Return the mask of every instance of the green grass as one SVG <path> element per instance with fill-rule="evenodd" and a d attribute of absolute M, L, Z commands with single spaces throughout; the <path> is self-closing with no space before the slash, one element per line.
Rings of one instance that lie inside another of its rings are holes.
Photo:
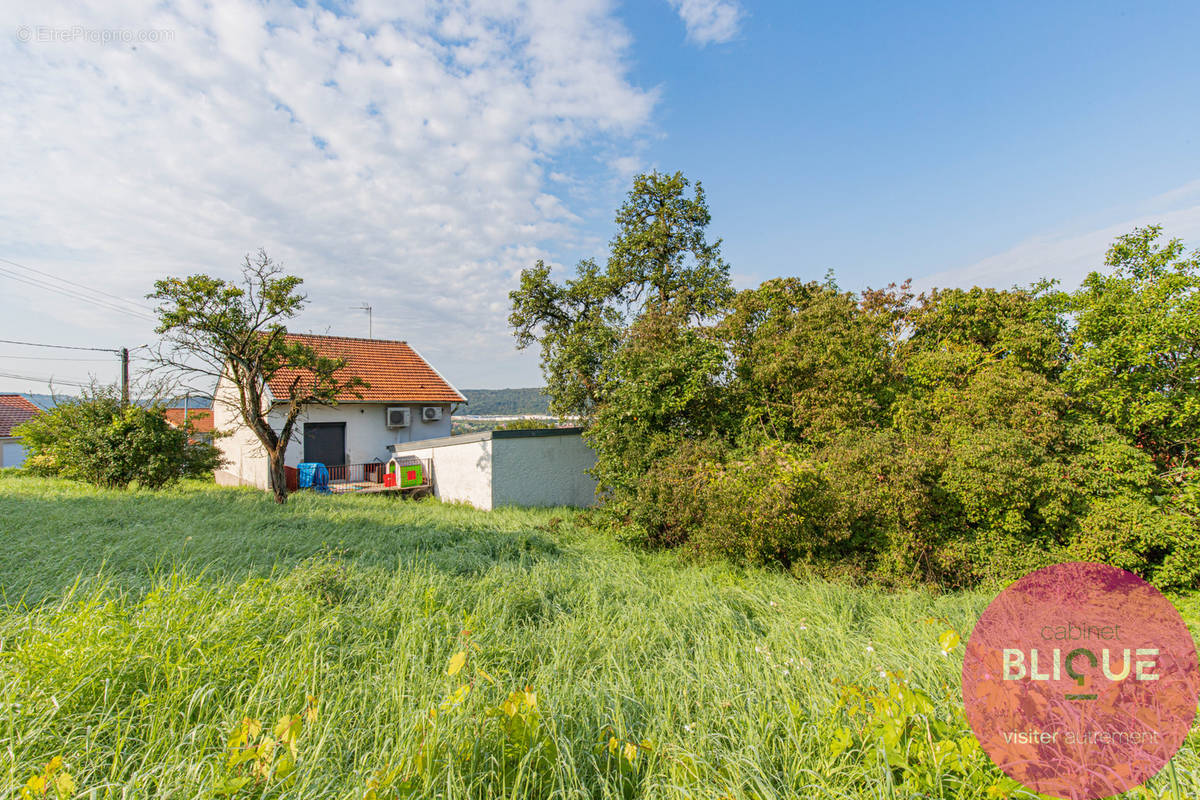
<path fill-rule="evenodd" d="M 884 687 L 880 671 L 897 670 L 934 697 L 939 718 L 955 719 L 962 648 L 945 658 L 935 640 L 948 624 L 966 633 L 989 598 L 976 594 L 885 593 L 638 552 L 577 526 L 571 510 L 491 511 L 382 497 L 295 496 L 281 509 L 260 493 L 190 484 L 169 492 L 111 492 L 0 471 L 0 799 L 57 755 L 63 758 L 83 797 L 206 797 L 226 773 L 226 737 L 246 715 L 266 723 L 304 708 L 307 694 L 319 697 L 318 716 L 300 735 L 295 786 L 248 784 L 240 796 L 362 799 L 372 779 L 396 778 L 380 797 L 736 798 L 913 796 L 868 746 L 834 757 L 828 744 L 843 715 L 834 712 L 838 682 Z M 933 796 L 978 797 L 999 775 L 984 758 L 976 758 L 964 773 L 940 776 Z M 1200 795 L 1200 766 L 1191 740 L 1175 761 L 1185 797 Z M 538 714 L 510 717 L 499 708 L 513 690 L 528 687 L 537 694 Z M 455 677 L 445 674 L 451 656 L 465 648 L 469 661 Z M 456 705 L 448 699 L 465 680 L 473 687 Z M 620 755 L 627 743 L 644 743 L 631 762 Z M 1166 791 L 1166 775 L 1151 782 L 1155 797 Z"/>

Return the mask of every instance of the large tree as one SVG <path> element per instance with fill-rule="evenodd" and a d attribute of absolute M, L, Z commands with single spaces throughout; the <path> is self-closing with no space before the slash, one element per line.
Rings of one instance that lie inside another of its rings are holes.
<path fill-rule="evenodd" d="M 550 267 L 541 261 L 521 272 L 520 287 L 511 293 L 512 309 L 510 320 L 520 350 L 538 343 L 553 412 L 591 417 L 608 392 L 619 385 L 612 374 L 612 362 L 636 322 L 648 314 L 689 325 L 721 313 L 733 295 L 727 266 L 720 256 L 720 239 L 710 244 L 704 235 L 711 218 L 700 183 L 689 197 L 690 182 L 679 172 L 669 175 L 655 172 L 636 176 L 632 188 L 616 215 L 617 233 L 610 244 L 610 254 L 603 268 L 590 258 L 577 264 L 575 276 L 559 284 L 552 279 Z"/>
<path fill-rule="evenodd" d="M 1200 251 L 1187 253 L 1180 239 L 1163 240 L 1160 226 L 1149 226 L 1119 237 L 1107 254 L 1108 273 L 1092 272 L 1069 300 L 1075 320 L 1073 357 L 1066 378 L 1072 393 L 1152 455 L 1161 468 L 1195 468 L 1200 458 Z"/>
<path fill-rule="evenodd" d="M 286 501 L 285 454 L 301 412 L 309 405 L 335 405 L 343 392 L 355 394 L 366 385 L 360 378 L 340 379 L 336 374 L 345 364 L 345 359 L 321 356 L 311 347 L 287 338 L 285 321 L 298 315 L 307 298 L 298 291 L 303 279 L 286 274 L 261 248 L 255 256 L 245 256 L 240 284 L 202 274 L 179 278 L 171 277 L 155 282 L 155 292 L 148 297 L 158 301 L 159 332 L 163 338 L 155 359 L 159 365 L 208 382 L 224 380 L 233 388 L 231 397 L 217 396 L 215 402 L 227 403 L 257 437 L 269 461 L 269 484 L 278 504 Z M 269 420 L 272 400 L 288 405 L 282 424 L 276 429 Z M 269 390 L 268 383 L 281 372 L 289 376 L 287 392 L 280 395 Z"/>

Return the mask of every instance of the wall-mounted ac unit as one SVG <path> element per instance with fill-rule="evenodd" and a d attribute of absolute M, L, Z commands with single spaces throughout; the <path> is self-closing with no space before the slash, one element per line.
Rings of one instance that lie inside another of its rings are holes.
<path fill-rule="evenodd" d="M 422 408 L 422 419 L 427 422 L 437 421 L 441 419 L 443 410 L 440 406 L 426 406 Z"/>
<path fill-rule="evenodd" d="M 387 427 L 392 428 L 401 428 L 410 426 L 410 409 L 406 407 L 390 407 L 386 409 L 387 419 Z"/>

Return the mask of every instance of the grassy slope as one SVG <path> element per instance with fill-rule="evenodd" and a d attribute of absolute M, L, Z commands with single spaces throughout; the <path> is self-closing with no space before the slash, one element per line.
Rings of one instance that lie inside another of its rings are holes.
<path fill-rule="evenodd" d="M 224 737 L 244 714 L 271 721 L 304 707 L 306 693 L 320 696 L 319 719 L 301 738 L 299 782 L 286 797 L 361 797 L 373 773 L 393 765 L 423 797 L 889 797 L 888 777 L 872 756 L 832 758 L 827 747 L 837 680 L 879 684 L 879 671 L 899 669 L 938 699 L 941 714 L 954 707 L 960 660 L 938 652 L 936 616 L 965 632 L 987 600 L 979 595 L 886 595 L 762 572 L 682 563 L 670 554 L 640 554 L 573 527 L 571 512 L 502 510 L 494 513 L 379 497 L 296 497 L 281 509 L 256 492 L 191 485 L 168 493 L 116 493 L 0 473 L 0 583 L 8 606 L 0 606 L 0 742 L 0 796 L 53 756 L 62 755 L 81 787 L 139 796 L 191 797 L 208 790 L 223 772 Z M 495 710 L 512 689 L 535 689 L 543 721 L 532 745 L 506 746 Z M 461 705 L 448 704 L 431 723 L 429 711 L 480 667 L 497 681 L 479 678 Z M 602 745 L 611 737 L 651 744 L 628 765 Z M 976 796 L 996 775 L 982 767 L 946 796 Z M 454 679 L 444 674 L 449 657 L 462 647 L 464 629 L 470 629 L 469 665 Z M 1182 779 L 1196 797 L 1195 752 L 1188 746 L 1178 760 Z M 316 557 L 328 548 L 341 548 L 340 558 Z"/>

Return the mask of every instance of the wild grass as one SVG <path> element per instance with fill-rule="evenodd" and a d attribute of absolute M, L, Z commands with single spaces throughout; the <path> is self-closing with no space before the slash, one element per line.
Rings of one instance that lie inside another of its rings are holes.
<path fill-rule="evenodd" d="M 237 796 L 332 798 L 394 797 L 491 798 L 885 798 L 919 796 L 866 745 L 836 754 L 830 743 L 845 714 L 837 709 L 838 683 L 885 687 L 894 671 L 932 696 L 939 719 L 955 720 L 962 649 L 943 656 L 937 636 L 949 627 L 966 633 L 989 598 L 974 594 L 887 593 L 631 550 L 576 525 L 574 511 L 558 510 L 477 512 L 468 508 L 377 497 L 296 496 L 282 509 L 257 492 L 190 484 L 168 492 L 112 492 L 0 472 L 0 797 L 9 796 L 58 755 L 82 797 L 208 797 L 231 776 L 250 777 Z M 263 722 L 265 738 L 279 717 L 303 712 L 313 696 L 318 704 L 297 739 L 293 781 L 255 779 L 251 763 L 229 768 L 229 736 L 246 717 Z M 985 759 L 974 758 L 960 773 L 947 768 L 928 796 L 981 797 L 1000 775 Z M 1193 736 L 1175 762 L 1184 797 L 1200 796 L 1200 769 Z M 1150 796 L 1168 796 L 1165 774 L 1151 783 Z"/>

